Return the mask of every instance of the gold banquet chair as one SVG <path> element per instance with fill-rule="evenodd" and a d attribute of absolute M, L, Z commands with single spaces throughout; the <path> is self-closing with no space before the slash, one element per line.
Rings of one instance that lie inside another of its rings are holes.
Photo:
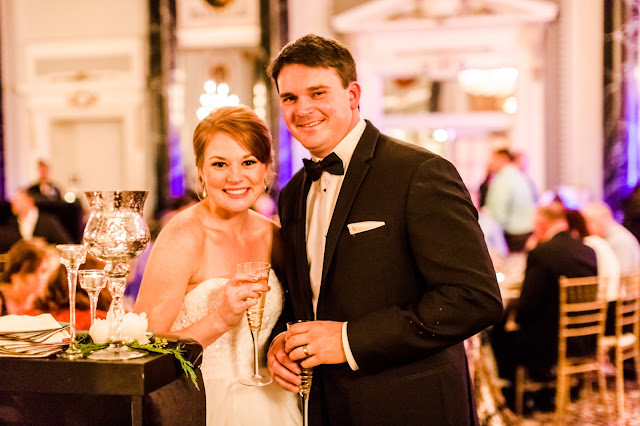
<path fill-rule="evenodd" d="M 526 368 L 521 365 L 516 366 L 515 381 L 514 411 L 517 416 L 522 416 L 523 412 L 524 396 L 525 392 L 536 392 L 545 389 L 556 388 L 556 380 L 540 381 L 530 378 Z"/>
<path fill-rule="evenodd" d="M 636 372 L 636 381 L 640 388 L 640 274 L 620 276 L 619 296 L 616 302 L 615 316 L 616 334 L 612 336 L 603 336 L 602 345 L 603 355 L 613 347 L 615 351 L 616 410 L 620 419 L 624 416 L 624 383 L 623 364 L 625 360 L 633 359 Z"/>
<path fill-rule="evenodd" d="M 598 374 L 598 381 L 603 404 L 607 405 L 606 396 L 606 382 L 605 375 L 601 372 L 599 359 L 600 349 L 600 342 L 604 334 L 607 302 L 598 294 L 598 276 L 571 278 L 562 276 L 559 281 L 559 304 L 558 359 L 555 371 L 556 381 L 545 382 L 533 381 L 528 377 L 525 366 L 518 366 L 516 370 L 515 385 L 515 410 L 517 415 L 522 415 L 524 391 L 535 391 L 546 388 L 556 387 L 556 423 L 562 423 L 565 409 L 569 399 L 570 380 L 573 375 L 594 372 Z M 594 340 L 594 348 L 588 354 L 580 355 L 568 354 L 567 349 L 569 339 L 586 338 L 591 336 Z"/>

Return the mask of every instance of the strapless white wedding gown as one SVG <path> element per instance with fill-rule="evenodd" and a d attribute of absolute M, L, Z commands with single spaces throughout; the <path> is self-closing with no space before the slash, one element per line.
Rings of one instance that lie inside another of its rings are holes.
<path fill-rule="evenodd" d="M 298 396 L 282 389 L 275 382 L 263 387 L 246 386 L 239 383 L 237 378 L 251 376 L 253 371 L 253 351 L 251 335 L 246 318 L 235 328 L 226 333 L 204 350 L 202 363 L 200 367 L 203 375 L 206 394 L 207 425 L 262 426 L 302 425 L 302 419 L 298 404 Z M 212 278 L 201 283 L 185 295 L 183 305 L 171 329 L 177 331 L 190 325 L 214 311 L 220 301 L 227 278 Z M 262 327 L 259 337 L 259 348 L 262 355 L 261 366 L 266 366 L 265 357 L 269 336 L 282 310 L 283 296 L 281 285 L 272 270 L 269 280 L 270 290 L 267 294 Z"/>

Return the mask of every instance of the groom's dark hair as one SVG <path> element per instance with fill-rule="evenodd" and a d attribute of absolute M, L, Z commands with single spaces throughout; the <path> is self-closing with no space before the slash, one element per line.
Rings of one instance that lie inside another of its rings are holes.
<path fill-rule="evenodd" d="M 312 34 L 308 34 L 284 46 L 277 56 L 271 63 L 267 69 L 267 74 L 273 79 L 279 91 L 277 80 L 279 74 L 284 66 L 294 64 L 301 65 L 313 68 L 331 68 L 335 69 L 342 82 L 344 89 L 352 82 L 357 80 L 357 73 L 354 59 L 349 50 L 342 44 L 336 40 Z"/>

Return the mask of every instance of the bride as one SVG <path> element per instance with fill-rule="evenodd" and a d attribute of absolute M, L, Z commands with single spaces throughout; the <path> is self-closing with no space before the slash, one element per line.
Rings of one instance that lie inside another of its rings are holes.
<path fill-rule="evenodd" d="M 198 123 L 194 133 L 193 142 L 196 164 L 203 187 L 203 200 L 174 216 L 160 233 L 152 249 L 133 311 L 148 313 L 149 327 L 156 333 L 167 332 L 196 339 L 205 349 L 201 367 L 206 391 L 207 425 L 298 425 L 302 423 L 296 395 L 285 391 L 273 383 L 265 387 L 244 386 L 238 382 L 239 377 L 251 376 L 253 365 L 252 342 L 245 311 L 256 303 L 259 292 L 267 291 L 262 329 L 260 333 L 259 345 L 262 355 L 266 352 L 267 341 L 282 309 L 284 293 L 273 270 L 267 285 L 257 283 L 251 275 L 236 273 L 236 264 L 249 261 L 270 262 L 277 271 L 278 225 L 250 208 L 265 191 L 273 157 L 270 134 L 264 123 L 246 106 L 220 108 Z"/>

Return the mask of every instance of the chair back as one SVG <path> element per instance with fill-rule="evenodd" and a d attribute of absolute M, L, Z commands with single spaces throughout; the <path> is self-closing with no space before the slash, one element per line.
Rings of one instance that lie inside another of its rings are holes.
<path fill-rule="evenodd" d="M 625 275 L 621 276 L 620 281 L 619 296 L 616 305 L 616 335 L 620 336 L 625 333 L 633 333 L 639 340 L 640 324 L 640 274 L 634 274 L 632 275 Z"/>
<path fill-rule="evenodd" d="M 559 363 L 567 359 L 568 338 L 585 338 L 592 335 L 594 344 L 589 350 L 581 354 L 581 356 L 593 356 L 595 360 L 598 356 L 597 345 L 604 334 L 606 317 L 606 309 L 607 303 L 604 297 L 599 293 L 598 276 L 570 278 L 562 276 L 560 280 L 559 332 L 558 359 Z"/>
<path fill-rule="evenodd" d="M 600 373 L 599 353 L 605 327 L 607 304 L 604 292 L 599 292 L 599 280 L 598 276 L 570 278 L 563 276 L 559 280 L 559 316 L 558 339 L 558 355 L 555 383 L 547 383 L 533 382 L 529 379 L 523 366 L 518 366 L 516 370 L 515 399 L 515 408 L 517 415 L 522 413 L 524 392 L 528 390 L 537 390 L 555 385 L 556 389 L 556 413 L 555 424 L 562 424 L 564 420 L 564 412 L 569 400 L 570 379 L 572 375 L 591 372 L 597 372 L 601 398 L 606 407 L 606 383 L 604 374 Z"/>

